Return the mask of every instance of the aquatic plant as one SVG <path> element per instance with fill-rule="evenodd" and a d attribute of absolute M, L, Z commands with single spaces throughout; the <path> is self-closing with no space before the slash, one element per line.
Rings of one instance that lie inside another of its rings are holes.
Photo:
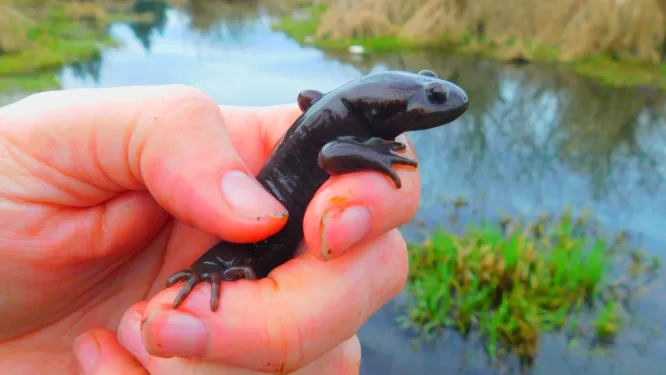
<path fill-rule="evenodd" d="M 656 276 L 658 261 L 629 246 L 627 234 L 622 231 L 609 239 L 601 233 L 598 222 L 587 211 L 575 216 L 570 208 L 558 217 L 544 214 L 538 219 L 528 223 L 506 216 L 495 224 L 468 225 L 460 235 L 440 227 L 424 242 L 410 244 L 410 271 L 408 290 L 413 299 L 408 311 L 400 320 L 403 327 L 415 329 L 427 339 L 435 339 L 444 329 L 453 329 L 464 335 L 475 329 L 482 334 L 488 354 L 495 359 L 500 351 L 515 353 L 528 364 L 538 353 L 540 336 L 545 333 L 567 330 L 600 341 L 611 341 L 622 327 L 624 311 Z M 466 201 L 458 199 L 451 204 L 456 212 L 465 208 Z M 629 260 L 627 268 L 623 268 L 622 259 Z M 592 313 L 595 319 L 580 319 Z M 454 214 L 451 223 L 455 224 L 457 220 Z"/>

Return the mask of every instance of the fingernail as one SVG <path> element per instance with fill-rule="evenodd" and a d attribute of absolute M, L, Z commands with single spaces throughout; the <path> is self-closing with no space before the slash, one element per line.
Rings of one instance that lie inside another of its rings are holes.
<path fill-rule="evenodd" d="M 126 313 L 121 320 L 118 331 L 118 339 L 120 343 L 124 347 L 137 358 L 140 362 L 145 363 L 150 359 L 150 355 L 146 350 L 141 337 L 141 319 L 142 317 L 138 311 L 133 310 Z"/>
<path fill-rule="evenodd" d="M 173 311 L 168 311 L 157 315 L 153 319 L 148 322 L 153 335 L 149 335 L 152 341 L 153 347 L 160 348 L 161 355 L 203 357 L 207 350 L 209 335 L 207 328 L 203 322 L 191 315 Z"/>
<path fill-rule="evenodd" d="M 100 347 L 96 340 L 90 335 L 86 333 L 77 338 L 73 346 L 74 351 L 83 373 L 87 375 L 93 373 L 97 365 L 100 353 Z"/>
<path fill-rule="evenodd" d="M 287 210 L 268 192 L 253 178 L 242 172 L 237 170 L 227 172 L 223 177 L 221 184 L 223 194 L 229 203 L 237 213 L 243 216 L 250 217 L 262 217 L 266 216 L 283 217 L 287 215 Z"/>
<path fill-rule="evenodd" d="M 364 238 L 371 228 L 372 214 L 368 209 L 362 206 L 351 206 L 340 209 L 336 209 L 325 212 L 322 218 L 321 235 L 321 254 L 324 260 L 329 260 L 338 257 L 347 249 Z"/>

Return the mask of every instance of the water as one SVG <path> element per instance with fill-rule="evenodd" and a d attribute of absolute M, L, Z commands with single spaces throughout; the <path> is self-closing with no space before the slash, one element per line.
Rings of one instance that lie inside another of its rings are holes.
<path fill-rule="evenodd" d="M 627 229 L 654 252 L 663 256 L 666 237 L 664 158 L 666 139 L 664 92 L 648 88 L 614 89 L 604 87 L 558 68 L 532 65 L 517 67 L 468 56 L 416 53 L 359 58 L 344 54 L 333 56 L 311 48 L 304 48 L 280 33 L 271 31 L 269 20 L 258 13 L 220 14 L 191 10 L 196 17 L 150 2 L 157 17 L 153 24 L 115 24 L 110 31 L 125 45 L 105 51 L 98 61 L 65 68 L 59 73 L 63 88 L 100 87 L 181 83 L 198 87 L 223 105 L 266 105 L 292 103 L 303 88 L 327 91 L 369 72 L 390 69 L 431 69 L 466 88 L 472 101 L 468 114 L 444 128 L 412 134 L 420 162 L 423 183 L 422 204 L 415 220 L 403 228 L 408 239 L 418 236 L 416 222 L 431 227 L 442 221 L 439 203 L 443 197 L 463 196 L 482 207 L 493 218 L 503 211 L 532 217 L 543 211 L 559 213 L 565 205 L 592 208 L 607 229 Z M 478 343 L 464 342 L 454 335 L 446 335 L 438 345 L 413 351 L 410 337 L 395 325 L 394 303 L 376 314 L 359 332 L 363 347 L 362 374 L 486 374 Z M 661 337 L 649 342 L 638 330 L 622 337 L 613 356 L 586 355 L 575 349 L 568 351 L 562 337 L 546 337 L 533 374 L 623 374 L 632 371 L 646 375 L 662 373 L 666 343 Z M 664 300 L 659 293 L 639 307 L 642 320 L 664 328 Z M 18 100 L 27 93 L 0 94 L 0 104 Z"/>

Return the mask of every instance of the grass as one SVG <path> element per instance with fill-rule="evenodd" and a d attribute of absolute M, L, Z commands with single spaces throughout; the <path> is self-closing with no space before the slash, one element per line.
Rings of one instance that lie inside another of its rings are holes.
<path fill-rule="evenodd" d="M 42 73 L 23 75 L 0 76 L 0 92 L 21 91 L 36 92 L 57 89 L 61 86 L 60 85 L 55 72 L 51 72 L 47 71 Z"/>
<path fill-rule="evenodd" d="M 53 1 L 47 7 L 45 12 L 37 6 L 26 5 L 22 8 L 14 9 L 15 18 L 20 19 L 20 28 L 14 28 L 16 34 L 13 39 L 8 38 L 6 42 L 14 48 L 0 52 L 0 90 L 43 90 L 60 88 L 56 75 L 58 68 L 68 64 L 79 63 L 97 58 L 103 47 L 118 46 L 117 42 L 108 35 L 107 27 L 112 21 L 144 19 L 140 16 L 134 15 L 119 11 L 113 3 L 84 3 Z"/>
<path fill-rule="evenodd" d="M 345 51 L 352 45 L 362 45 L 367 53 L 395 52 L 419 50 L 436 50 L 442 53 L 471 53 L 511 62 L 520 62 L 535 61 L 551 63 L 563 63 L 579 74 L 600 80 L 606 84 L 617 87 L 647 85 L 666 88 L 666 64 L 656 64 L 643 59 L 620 59 L 601 52 L 591 52 L 573 59 L 563 59 L 563 53 L 551 47 L 521 42 L 510 39 L 501 44 L 486 37 L 481 37 L 461 31 L 454 39 L 444 34 L 431 37 L 420 36 L 408 38 L 400 35 L 355 36 L 348 38 L 317 37 L 322 20 L 328 9 L 327 5 L 313 6 L 307 1 L 301 1 L 294 5 L 303 16 L 297 18 L 291 15 L 285 16 L 273 24 L 273 29 L 282 32 L 302 44 L 330 51 Z"/>
<path fill-rule="evenodd" d="M 598 79 L 607 84 L 614 86 L 632 86 L 649 85 L 662 88 L 666 88 L 666 64 L 653 64 L 637 62 L 630 63 L 624 62 L 616 62 L 602 57 L 581 60 L 570 64 L 574 71 L 586 76 Z"/>
<path fill-rule="evenodd" d="M 475 329 L 482 334 L 488 354 L 493 358 L 512 352 L 528 363 L 537 355 L 541 334 L 566 331 L 600 342 L 611 342 L 621 330 L 628 315 L 624 311 L 656 276 L 659 261 L 645 257 L 641 250 L 630 248 L 627 233 L 621 232 L 610 237 L 600 233 L 598 223 L 588 212 L 575 216 L 569 208 L 559 217 L 544 215 L 529 224 L 505 216 L 498 224 L 470 225 L 459 234 L 439 228 L 424 242 L 410 244 L 410 275 L 407 288 L 414 300 L 401 320 L 403 327 L 415 329 L 430 341 L 445 330 L 452 329 L 464 335 Z M 456 212 L 464 208 L 464 201 L 459 200 L 454 204 Z M 622 298 L 618 297 L 620 289 L 632 291 Z M 626 270 L 620 266 L 623 259 L 628 260 Z"/>

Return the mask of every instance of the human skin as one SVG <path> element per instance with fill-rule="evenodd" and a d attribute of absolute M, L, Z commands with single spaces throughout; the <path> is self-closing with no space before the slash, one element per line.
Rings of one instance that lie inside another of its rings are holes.
<path fill-rule="evenodd" d="M 407 256 L 405 242 L 396 228 L 411 219 L 419 205 L 419 175 L 415 168 L 395 166 L 404 185 L 398 191 L 387 177 L 371 171 L 331 177 L 310 203 L 304 221 L 305 243 L 299 256 L 273 271 L 267 278 L 253 281 L 242 280 L 222 285 L 219 311 L 209 311 L 210 285 L 200 285 L 176 311 L 170 306 L 181 285 L 163 289 L 166 278 L 188 265 L 219 239 L 242 242 L 259 241 L 278 231 L 285 222 L 284 208 L 253 180 L 277 142 L 301 111 L 295 105 L 260 108 L 219 107 L 214 101 L 193 87 L 166 86 L 71 90 L 38 94 L 0 109 L 0 365 L 0 373 L 23 374 L 120 374 L 227 374 L 290 373 L 301 374 L 358 374 L 361 355 L 356 330 L 375 312 L 398 294 L 407 279 Z M 325 259 L 321 256 L 322 230 L 331 253 Z M 408 146 L 405 156 L 415 158 L 410 142 L 402 137 Z"/>

